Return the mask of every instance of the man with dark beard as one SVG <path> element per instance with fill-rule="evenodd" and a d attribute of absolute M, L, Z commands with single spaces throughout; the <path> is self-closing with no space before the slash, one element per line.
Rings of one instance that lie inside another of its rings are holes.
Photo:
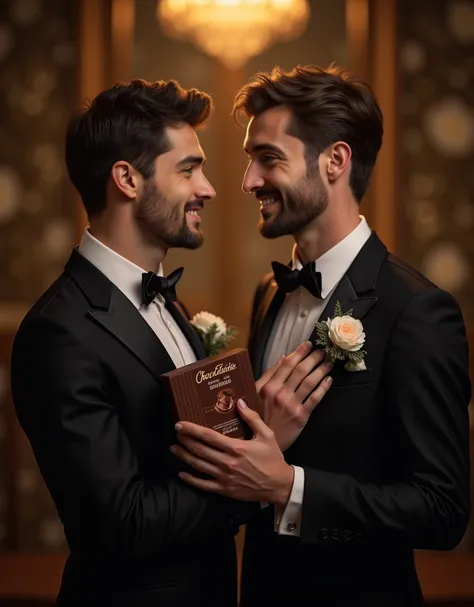
<path fill-rule="evenodd" d="M 249 347 L 256 377 L 307 338 L 335 358 L 331 389 L 284 457 L 294 471 L 286 504 L 264 509 L 247 527 L 242 577 L 242 607 L 267 605 L 397 607 L 419 605 L 423 602 L 414 564 L 413 549 L 452 549 L 461 540 L 469 518 L 469 436 L 468 405 L 470 398 L 467 339 L 462 315 L 456 300 L 389 252 L 358 211 L 383 139 L 382 114 L 370 87 L 346 71 L 333 66 L 326 70 L 311 66 L 259 74 L 237 94 L 234 110 L 250 118 L 244 146 L 250 159 L 242 187 L 260 203 L 260 232 L 268 239 L 291 233 L 296 241 L 289 266 L 276 263 L 257 289 L 254 302 Z M 189 451 L 178 452 L 186 462 L 215 476 L 210 481 L 184 476 L 191 485 L 237 498 L 253 499 L 283 471 L 268 464 L 265 468 L 255 466 L 243 449 L 236 450 L 229 440 L 214 440 L 221 454 L 201 444 L 210 440 L 199 428 L 185 423 L 178 437 Z"/>
<path fill-rule="evenodd" d="M 175 287 L 182 269 L 163 277 L 162 264 L 169 247 L 197 248 L 202 242 L 199 212 L 216 193 L 203 174 L 204 155 L 194 129 L 204 123 L 211 109 L 211 97 L 194 89 L 185 92 L 176 82 L 132 81 L 101 92 L 87 109 L 71 120 L 66 135 L 66 162 L 71 180 L 79 192 L 89 217 L 89 226 L 58 280 L 44 293 L 25 318 L 16 336 L 12 356 L 12 395 L 18 418 L 32 445 L 39 467 L 56 505 L 70 549 L 57 604 L 64 607 L 104 606 L 141 607 L 235 607 L 237 591 L 234 535 L 244 519 L 261 505 L 239 503 L 190 488 L 178 478 L 178 462 L 168 450 L 174 440 L 173 415 L 169 398 L 159 380 L 161 374 L 204 357 L 203 345 L 176 302 Z M 287 406 L 298 408 L 321 379 L 321 372 L 311 372 L 320 357 L 305 345 L 279 365 L 258 385 L 277 396 L 284 387 Z M 273 434 L 266 439 L 252 442 L 254 451 L 284 459 Z M 314 407 L 325 392 L 325 386 L 310 402 Z M 272 397 L 263 395 L 264 406 L 272 405 Z M 284 405 L 275 412 L 285 418 Z"/>

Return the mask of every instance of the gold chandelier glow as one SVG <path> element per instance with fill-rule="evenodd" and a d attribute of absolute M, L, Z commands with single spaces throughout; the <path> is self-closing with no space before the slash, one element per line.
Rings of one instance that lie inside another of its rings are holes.
<path fill-rule="evenodd" d="M 168 36 L 184 41 L 190 41 L 208 54 L 220 60 L 223 64 L 232 69 L 240 67 L 250 59 L 278 41 L 286 41 L 299 35 L 304 31 L 309 15 L 309 6 L 307 0 L 160 0 L 157 6 L 157 15 L 164 31 Z"/>

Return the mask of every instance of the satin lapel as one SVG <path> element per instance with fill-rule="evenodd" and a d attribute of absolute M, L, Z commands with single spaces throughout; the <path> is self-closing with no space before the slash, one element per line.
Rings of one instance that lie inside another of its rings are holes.
<path fill-rule="evenodd" d="M 265 351 L 271 332 L 274 323 L 280 308 L 285 298 L 285 294 L 278 289 L 275 280 L 271 279 L 261 304 L 260 315 L 261 320 L 254 336 L 252 336 L 251 347 L 251 359 L 255 377 L 259 378 L 262 373 L 263 362 Z"/>
<path fill-rule="evenodd" d="M 90 305 L 87 315 L 105 330 L 119 341 L 158 379 L 162 373 L 175 369 L 175 365 L 164 347 L 154 332 L 135 307 L 126 296 L 91 263 L 86 259 L 75 249 L 65 267 L 65 271 L 84 293 Z"/>
<path fill-rule="evenodd" d="M 164 347 L 148 324 L 133 305 L 117 288 L 113 287 L 111 291 L 110 305 L 108 310 L 95 309 L 88 312 L 90 317 L 116 338 L 138 358 L 158 380 L 162 373 L 175 369 L 175 365 Z"/>
<path fill-rule="evenodd" d="M 354 318 L 361 320 L 368 312 L 377 300 L 377 297 L 372 295 L 376 285 L 378 273 L 387 253 L 386 248 L 374 232 L 370 237 L 353 262 L 348 271 L 341 280 L 332 295 L 320 316 L 320 321 L 333 318 L 336 301 L 340 304 L 343 313 L 351 311 Z M 315 342 L 316 332 L 314 329 L 310 337 L 311 341 Z"/>
<path fill-rule="evenodd" d="M 337 302 L 340 303 L 343 313 L 351 311 L 353 317 L 360 320 L 362 319 L 376 301 L 378 297 L 365 297 L 359 298 L 353 287 L 352 283 L 347 274 L 341 280 L 320 316 L 321 321 L 334 317 L 334 309 Z M 316 335 L 316 329 L 314 329 L 309 339 L 314 342 Z"/>
<path fill-rule="evenodd" d="M 198 360 L 206 358 L 205 350 L 197 332 L 190 323 L 181 308 L 179 304 L 166 297 L 165 296 L 166 306 L 167 310 L 168 310 L 189 342 Z"/>

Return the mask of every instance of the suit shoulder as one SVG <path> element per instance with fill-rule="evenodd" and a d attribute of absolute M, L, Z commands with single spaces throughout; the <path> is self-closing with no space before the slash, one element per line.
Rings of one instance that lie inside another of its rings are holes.
<path fill-rule="evenodd" d="M 385 261 L 383 269 L 388 278 L 395 281 L 394 284 L 397 288 L 404 286 L 408 292 L 415 294 L 415 293 L 427 290 L 434 289 L 440 290 L 438 286 L 431 281 L 424 275 L 409 264 L 389 252 Z"/>
<path fill-rule="evenodd" d="M 442 289 L 409 264 L 397 257 L 389 253 L 384 263 L 379 277 L 383 291 L 392 299 L 394 304 L 403 307 L 410 302 L 420 302 L 434 297 L 438 302 L 441 300 L 454 306 L 460 311 L 459 304 L 454 296 L 450 293 Z"/>
<path fill-rule="evenodd" d="M 67 326 L 73 324 L 70 321 L 81 308 L 82 297 L 81 293 L 72 280 L 66 273 L 63 273 L 49 286 L 31 307 L 21 322 L 17 333 L 17 337 L 29 329 L 38 325 L 45 326 L 50 324 Z"/>
<path fill-rule="evenodd" d="M 70 279 L 64 272 L 41 294 L 30 310 L 30 315 L 35 315 L 48 314 L 51 310 L 55 308 L 58 298 L 61 298 L 63 289 L 68 287 L 68 283 Z"/>

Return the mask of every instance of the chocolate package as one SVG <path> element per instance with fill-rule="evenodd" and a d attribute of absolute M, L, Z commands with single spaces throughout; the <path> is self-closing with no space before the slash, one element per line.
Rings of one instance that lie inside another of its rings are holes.
<path fill-rule="evenodd" d="M 162 375 L 162 381 L 167 385 L 175 408 L 177 420 L 188 421 L 211 428 L 225 435 L 235 438 L 251 438 L 250 430 L 240 417 L 236 402 L 241 398 L 250 408 L 259 412 L 259 400 L 247 349 L 239 348 L 223 354 L 187 365 Z"/>

